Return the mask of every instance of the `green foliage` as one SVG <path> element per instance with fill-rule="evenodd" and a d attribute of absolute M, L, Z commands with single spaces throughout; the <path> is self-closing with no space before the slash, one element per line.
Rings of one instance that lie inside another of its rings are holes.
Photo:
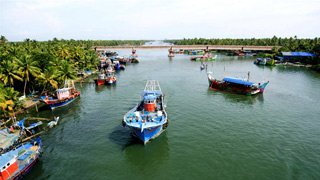
<path fill-rule="evenodd" d="M 244 45 L 253 46 L 274 46 L 271 51 L 278 56 L 281 55 L 281 52 L 310 52 L 319 56 L 316 58 L 311 58 L 307 60 L 308 63 L 313 64 L 320 64 L 319 60 L 320 50 L 320 38 L 308 39 L 298 39 L 297 36 L 288 38 L 284 38 L 273 36 L 272 38 L 254 39 L 256 38 L 246 39 L 207 39 L 201 38 L 185 39 L 165 40 L 165 42 L 172 43 L 176 45 L 241 45 L 246 46 Z M 276 46 L 281 46 L 281 48 L 277 50 Z"/>

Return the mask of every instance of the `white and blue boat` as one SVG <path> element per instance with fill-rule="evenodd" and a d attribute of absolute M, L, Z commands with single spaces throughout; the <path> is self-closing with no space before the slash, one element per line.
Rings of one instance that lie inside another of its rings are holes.
<path fill-rule="evenodd" d="M 3 154 L 0 154 L 0 178 L 1 180 L 5 180 L 10 179 L 10 180 L 17 179 L 22 179 L 32 168 L 38 159 L 41 155 L 41 140 L 39 136 L 37 139 L 29 143 L 23 144 L 10 151 Z"/>
<path fill-rule="evenodd" d="M 167 114 L 165 110 L 164 99 L 164 94 L 161 90 L 160 86 L 157 80 L 148 80 L 144 90 L 141 94 L 140 103 L 135 107 L 125 114 L 122 122 L 123 126 L 127 126 L 131 128 L 136 135 L 143 141 L 144 145 L 151 140 L 158 136 L 166 129 L 168 125 L 168 121 Z"/>

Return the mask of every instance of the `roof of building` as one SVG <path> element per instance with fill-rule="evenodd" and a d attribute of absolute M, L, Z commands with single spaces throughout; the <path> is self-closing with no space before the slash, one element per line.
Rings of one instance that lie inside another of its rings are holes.
<path fill-rule="evenodd" d="M 294 56 L 299 57 L 303 57 L 314 56 L 318 56 L 315 54 L 313 54 L 309 52 L 282 52 L 283 56 L 286 57 L 294 57 Z"/>

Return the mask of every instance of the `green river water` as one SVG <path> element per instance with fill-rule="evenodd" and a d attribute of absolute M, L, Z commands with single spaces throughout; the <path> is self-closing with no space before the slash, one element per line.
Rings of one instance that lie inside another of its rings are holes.
<path fill-rule="evenodd" d="M 39 113 L 33 112 L 27 116 L 49 117 L 60 116 L 59 125 L 42 135 L 43 156 L 25 178 L 26 180 L 43 179 L 98 179 L 220 179 L 320 179 L 320 74 L 302 67 L 261 67 L 253 64 L 255 57 L 247 57 L 227 56 L 219 53 L 215 62 L 207 62 L 208 66 L 207 71 L 212 71 L 214 77 L 234 76 L 245 77 L 250 70 L 250 81 L 257 82 L 270 81 L 263 95 L 251 96 L 238 95 L 209 89 L 206 70 L 200 71 L 200 62 L 190 61 L 190 55 L 178 54 L 169 60 L 167 50 L 138 50 L 140 64 L 129 64 L 125 70 L 117 73 L 117 84 L 113 86 L 97 86 L 91 83 L 77 84 L 77 88 L 81 93 L 81 97 L 68 106 L 52 111 L 41 107 Z M 144 146 L 131 132 L 128 127 L 122 127 L 121 121 L 125 113 L 137 104 L 146 82 L 151 79 L 158 80 L 163 91 L 166 95 L 167 111 L 170 121 L 167 131 L 163 132 L 159 137 Z M 124 50 L 117 53 L 127 56 L 132 52 Z M 92 79 L 97 76 L 93 75 L 88 79 Z"/>

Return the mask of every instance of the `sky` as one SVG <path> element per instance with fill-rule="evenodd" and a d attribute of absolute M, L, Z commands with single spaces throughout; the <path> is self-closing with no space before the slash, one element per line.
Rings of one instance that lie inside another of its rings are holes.
<path fill-rule="evenodd" d="M 320 37 L 320 0 L 314 0 L 220 0 L 0 0 L 0 34 L 10 41 L 22 41 L 26 39 L 45 41 L 55 38 L 59 39 L 92 40 L 153 40 L 195 38 L 270 38 L 274 36 L 283 38 L 287 37 L 310 38 Z"/>

